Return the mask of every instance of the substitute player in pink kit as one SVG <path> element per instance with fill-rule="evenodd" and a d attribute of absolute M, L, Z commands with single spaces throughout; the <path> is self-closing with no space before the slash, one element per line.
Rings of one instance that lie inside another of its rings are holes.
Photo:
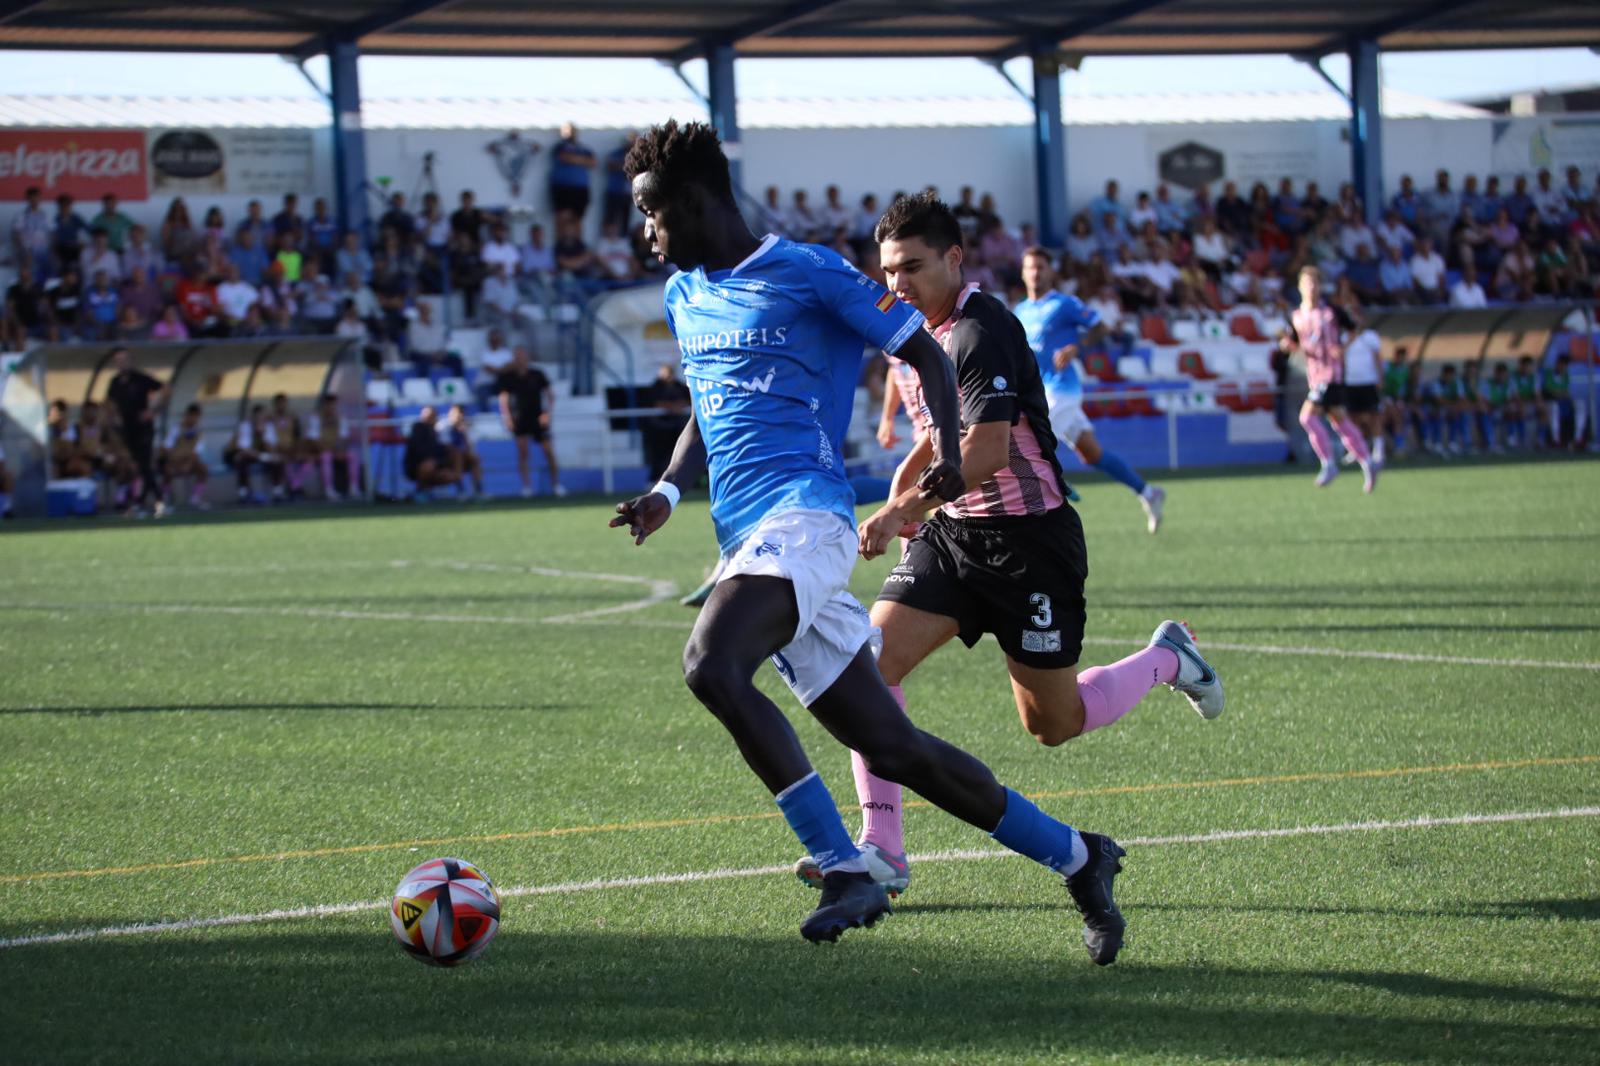
<path fill-rule="evenodd" d="M 1222 681 L 1202 657 L 1186 624 L 1163 621 L 1146 647 L 1114 664 L 1078 670 L 1086 619 L 1087 553 L 1080 520 L 1068 501 L 1039 365 L 1022 325 L 1003 304 L 963 279 L 961 228 L 948 207 L 928 193 L 899 200 L 880 218 L 875 233 L 891 293 L 924 314 L 927 329 L 952 359 L 960 398 L 961 474 L 970 491 L 942 506 L 917 529 L 870 611 L 883 636 L 878 669 L 899 704 L 906 706 L 900 682 L 953 636 L 972 648 L 988 632 L 1003 650 L 1021 724 L 1040 743 L 1051 747 L 1120 719 L 1160 683 L 1182 693 L 1202 718 L 1214 719 L 1225 707 Z M 858 527 L 858 552 L 868 560 L 884 553 L 897 535 L 908 533 L 930 506 L 914 482 L 933 454 L 928 404 L 914 368 L 899 368 L 906 406 L 920 429 L 916 446 L 897 471 L 889 501 Z M 860 848 L 873 879 L 894 895 L 904 890 L 911 876 L 904 852 L 901 787 L 872 774 L 860 754 L 853 754 L 856 787 L 864 817 Z M 805 883 L 821 887 L 819 865 L 807 855 L 795 865 Z"/>
<path fill-rule="evenodd" d="M 1332 425 L 1363 471 L 1365 492 L 1370 493 L 1375 489 L 1378 469 L 1371 459 L 1365 440 L 1347 412 L 1344 394 L 1344 346 L 1338 314 L 1322 297 L 1320 271 L 1314 266 L 1305 266 L 1299 274 L 1300 304 L 1290 318 L 1296 348 L 1305 355 L 1308 394 L 1298 417 L 1321 464 L 1315 483 L 1319 488 L 1328 485 L 1338 474 L 1335 452 L 1324 418 Z"/>

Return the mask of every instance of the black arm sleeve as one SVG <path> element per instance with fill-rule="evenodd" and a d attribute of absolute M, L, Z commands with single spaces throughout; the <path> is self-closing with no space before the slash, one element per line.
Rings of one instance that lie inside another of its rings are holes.
<path fill-rule="evenodd" d="M 919 329 L 893 354 L 917 371 L 934 425 L 932 441 L 936 457 L 960 464 L 958 444 L 960 427 L 958 400 L 953 366 L 940 345 L 925 330 Z"/>

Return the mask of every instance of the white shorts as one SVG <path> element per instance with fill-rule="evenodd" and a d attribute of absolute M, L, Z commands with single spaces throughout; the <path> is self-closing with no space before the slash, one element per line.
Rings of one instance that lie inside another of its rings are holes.
<path fill-rule="evenodd" d="M 875 656 L 881 649 L 881 632 L 871 624 L 868 612 L 847 590 L 859 543 L 855 529 L 841 515 L 824 511 L 802 510 L 782 513 L 766 517 L 732 554 L 724 558 L 719 581 L 741 574 L 782 577 L 793 585 L 799 620 L 793 640 L 771 657 L 774 665 L 803 706 L 810 705 L 832 685 L 864 645 L 870 644 Z"/>
<path fill-rule="evenodd" d="M 1092 425 L 1083 410 L 1081 396 L 1065 393 L 1049 392 L 1047 396 L 1049 403 L 1048 413 L 1052 430 L 1058 441 L 1072 447 L 1083 434 L 1092 431 Z"/>

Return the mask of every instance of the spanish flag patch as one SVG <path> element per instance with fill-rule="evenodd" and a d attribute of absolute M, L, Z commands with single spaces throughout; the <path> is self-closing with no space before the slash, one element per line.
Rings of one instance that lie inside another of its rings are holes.
<path fill-rule="evenodd" d="M 881 312 L 886 313 L 895 305 L 896 301 L 895 297 L 890 293 L 886 291 L 875 304 L 876 308 Z"/>

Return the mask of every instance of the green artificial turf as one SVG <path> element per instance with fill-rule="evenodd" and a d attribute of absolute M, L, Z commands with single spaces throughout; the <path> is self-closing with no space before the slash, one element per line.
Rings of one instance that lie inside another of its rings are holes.
<path fill-rule="evenodd" d="M 1168 522 L 1153 539 L 1126 489 L 1093 480 L 1081 487 L 1091 566 L 1086 666 L 1133 652 L 1164 617 L 1189 619 L 1227 685 L 1227 714 L 1208 724 L 1162 688 L 1117 724 L 1053 750 L 1020 729 L 997 646 L 942 649 L 906 682 L 910 713 L 1065 820 L 1133 842 L 1117 893 L 1130 923 L 1126 950 L 1109 970 L 1090 965 L 1060 882 L 1022 858 L 971 856 L 992 841 L 926 805 L 907 811 L 914 882 L 887 922 L 814 948 L 796 930 L 815 898 L 785 873 L 739 873 L 789 863 L 800 850 L 720 727 L 682 685 L 678 658 L 693 617 L 674 597 L 697 583 L 714 555 L 704 500 L 692 500 L 642 549 L 607 524 L 609 499 L 527 507 L 293 511 L 185 522 L 15 525 L 0 546 L 0 1063 L 715 1062 L 786 1063 L 1600 1063 L 1600 818 L 1600 716 L 1600 467 L 1586 460 L 1397 468 L 1368 499 L 1353 476 L 1317 492 L 1305 473 L 1227 473 L 1169 481 Z M 394 944 L 381 904 L 410 865 L 439 854 L 470 858 L 508 891 L 500 936 L 481 960 L 449 972 L 417 965 Z M 853 805 L 847 758 L 765 669 L 759 684 L 787 709 L 842 806 Z M 45 943 L 22 938 L 227 916 L 243 923 Z M 1359 829 L 1352 825 L 1509 814 L 1528 820 Z M 859 564 L 853 591 L 870 601 L 889 562 Z M 360 910 L 260 921 L 270 911 L 366 902 Z M 606 881 L 712 871 L 731 875 L 619 887 Z M 1267 837 L 1218 833 L 1316 826 L 1336 831 Z"/>

